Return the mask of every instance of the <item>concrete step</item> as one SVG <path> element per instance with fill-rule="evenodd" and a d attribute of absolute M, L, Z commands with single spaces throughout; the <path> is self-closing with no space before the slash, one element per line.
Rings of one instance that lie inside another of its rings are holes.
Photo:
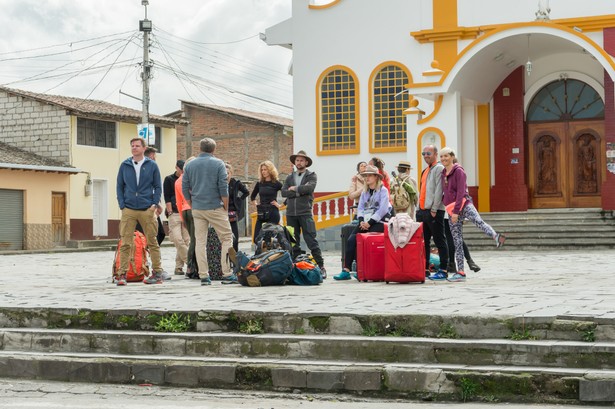
<path fill-rule="evenodd" d="M 164 327 L 161 323 L 172 321 L 185 323 L 185 331 L 196 333 L 222 332 L 227 333 L 255 333 L 293 335 L 308 335 L 375 336 L 465 339 L 524 339 L 603 342 L 615 342 L 615 318 L 604 318 L 579 315 L 563 316 L 516 317 L 508 315 L 496 316 L 430 315 L 328 314 L 242 311 L 219 311 L 101 310 L 49 308 L 0 308 L 0 328 L 60 329 L 153 331 Z"/>
<path fill-rule="evenodd" d="M 57 330 L 31 329 L 2 329 L 0 333 L 0 347 L 5 351 L 52 353 L 116 354 L 123 355 L 171 355 L 178 358 L 189 357 L 232 358 L 241 357 L 309 361 L 347 361 L 357 363 L 379 362 L 383 363 L 422 364 L 505 365 L 520 367 L 535 366 L 615 370 L 615 342 L 533 341 L 518 341 L 498 339 L 488 339 L 472 340 L 427 338 L 312 335 L 212 333 L 167 333 L 140 331 L 91 331 L 67 329 Z"/>
<path fill-rule="evenodd" d="M 479 366 L 458 364 L 449 365 L 368 363 L 268 359 L 240 358 L 221 358 L 127 355 L 64 353 L 41 353 L 0 351 L 0 366 L 3 376 L 10 378 L 24 378 L 74 382 L 152 384 L 158 385 L 310 392 L 346 392 L 378 397 L 450 401 L 481 400 L 491 402 L 541 402 L 548 401 L 553 403 L 614 402 L 615 371 L 577 368 L 521 367 L 494 365 Z"/>

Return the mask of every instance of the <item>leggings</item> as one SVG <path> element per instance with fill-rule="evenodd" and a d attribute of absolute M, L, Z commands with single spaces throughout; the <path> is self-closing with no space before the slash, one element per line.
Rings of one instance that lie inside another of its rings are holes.
<path fill-rule="evenodd" d="M 472 203 L 467 202 L 459 214 L 457 222 L 453 224 L 452 219 L 449 219 L 449 224 L 455 247 L 455 256 L 458 273 L 464 273 L 464 261 L 462 220 L 467 219 L 473 223 L 486 234 L 495 240 L 497 234 L 494 229 L 481 218 L 478 212 Z"/>

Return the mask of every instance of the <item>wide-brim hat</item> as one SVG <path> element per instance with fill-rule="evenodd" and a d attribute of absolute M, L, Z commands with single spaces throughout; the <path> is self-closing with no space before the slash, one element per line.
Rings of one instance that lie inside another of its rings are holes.
<path fill-rule="evenodd" d="M 372 165 L 367 165 L 367 166 L 364 172 L 360 173 L 361 176 L 365 177 L 368 175 L 376 175 L 381 179 L 383 179 L 383 175 L 379 173 L 378 168 Z"/>
<path fill-rule="evenodd" d="M 412 169 L 411 163 L 408 161 L 399 161 L 399 165 L 398 163 L 397 167 Z"/>
<path fill-rule="evenodd" d="M 310 167 L 312 164 L 313 163 L 311 158 L 302 150 L 301 150 L 296 153 L 290 156 L 290 161 L 294 166 L 295 160 L 298 156 L 304 157 L 307 161 L 307 166 L 305 167 Z"/>

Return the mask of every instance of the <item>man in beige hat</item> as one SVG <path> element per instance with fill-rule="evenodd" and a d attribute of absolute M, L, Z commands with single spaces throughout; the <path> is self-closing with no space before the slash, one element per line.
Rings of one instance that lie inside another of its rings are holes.
<path fill-rule="evenodd" d="M 302 232 L 307 245 L 313 257 L 321 269 L 323 278 L 326 278 L 326 272 L 322 255 L 316 236 L 316 229 L 312 211 L 314 196 L 314 192 L 317 182 L 317 174 L 306 169 L 313 164 L 311 159 L 302 149 L 298 152 L 290 156 L 290 160 L 297 169 L 287 177 L 282 188 L 282 196 L 287 199 L 286 219 L 287 225 L 294 229 L 295 241 L 293 245 L 293 258 L 301 254 L 300 237 Z"/>
<path fill-rule="evenodd" d="M 411 166 L 410 162 L 401 160 L 398 165 L 397 168 L 398 175 L 396 172 L 392 172 L 391 189 L 391 201 L 396 213 L 407 213 L 414 221 L 416 217 L 415 213 L 418 200 L 418 191 L 417 182 L 410 175 Z"/>

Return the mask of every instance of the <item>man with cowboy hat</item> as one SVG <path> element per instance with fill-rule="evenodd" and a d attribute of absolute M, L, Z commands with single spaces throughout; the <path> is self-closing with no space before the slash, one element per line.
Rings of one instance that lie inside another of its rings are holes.
<path fill-rule="evenodd" d="M 411 164 L 407 161 L 401 160 L 397 166 L 398 175 L 392 171 L 391 190 L 391 201 L 397 214 L 401 212 L 407 213 L 414 221 L 416 217 L 415 212 L 418 199 L 418 189 L 416 180 L 410 177 Z M 405 200 L 396 200 L 395 196 L 396 194 L 404 195 L 407 199 L 408 205 L 401 207 L 400 203 L 407 201 Z M 398 187 L 402 188 L 398 191 Z"/>
<path fill-rule="evenodd" d="M 301 254 L 300 238 L 301 232 L 312 255 L 321 269 L 323 278 L 326 278 L 326 272 L 322 255 L 316 236 L 316 229 L 312 211 L 314 196 L 314 192 L 317 182 L 317 174 L 306 169 L 312 165 L 312 160 L 302 149 L 298 152 L 290 156 L 290 162 L 295 166 L 296 170 L 287 177 L 282 188 L 282 196 L 287 199 L 286 219 L 287 225 L 294 229 L 295 241 L 293 245 L 293 258 Z"/>

